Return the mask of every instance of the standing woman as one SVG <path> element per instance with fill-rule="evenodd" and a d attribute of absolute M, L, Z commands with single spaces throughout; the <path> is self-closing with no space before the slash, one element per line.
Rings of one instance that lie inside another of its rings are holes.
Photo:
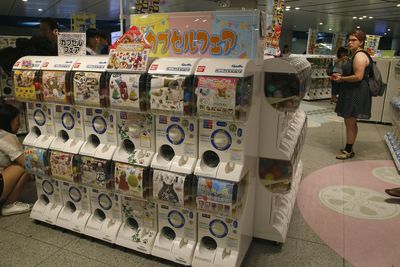
<path fill-rule="evenodd" d="M 3 216 L 27 212 L 31 210 L 31 205 L 19 202 L 17 202 L 18 197 L 28 179 L 28 175 L 25 171 L 24 167 L 24 155 L 22 146 L 15 134 L 17 133 L 20 126 L 19 111 L 16 107 L 6 104 L 1 104 L 0 107 L 0 202 L 4 204 L 1 210 Z"/>
<path fill-rule="evenodd" d="M 367 80 L 372 67 L 369 58 L 363 49 L 366 35 L 363 31 L 355 31 L 349 35 L 348 42 L 348 48 L 350 52 L 350 58 L 342 67 L 343 74 L 342 75 L 334 73 L 331 78 L 333 81 L 341 83 L 339 91 L 339 96 L 335 111 L 337 115 L 344 118 L 346 129 L 346 144 L 345 148 L 340 150 L 340 152 L 335 158 L 343 160 L 354 157 L 353 147 L 358 133 L 357 119 L 369 119 L 371 116 L 371 97 Z"/>

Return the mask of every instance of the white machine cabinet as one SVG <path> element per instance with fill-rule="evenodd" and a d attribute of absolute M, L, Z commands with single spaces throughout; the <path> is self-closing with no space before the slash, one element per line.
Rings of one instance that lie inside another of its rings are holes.
<path fill-rule="evenodd" d="M 311 72 L 310 65 L 303 56 L 283 59 L 269 59 L 264 62 L 265 83 L 261 106 L 260 127 L 260 142 L 257 185 L 256 190 L 254 233 L 255 237 L 281 242 L 285 241 L 302 171 L 300 156 L 306 131 L 306 114 L 298 109 L 301 100 L 308 90 Z"/>

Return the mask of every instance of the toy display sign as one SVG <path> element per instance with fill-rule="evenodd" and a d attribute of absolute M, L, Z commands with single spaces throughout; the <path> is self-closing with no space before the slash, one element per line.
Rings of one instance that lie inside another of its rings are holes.
<path fill-rule="evenodd" d="M 150 187 L 147 175 L 144 168 L 139 167 L 128 164 L 120 163 L 119 162 L 115 164 L 114 172 L 115 182 L 115 188 L 117 193 L 143 198 L 147 197 L 148 191 Z"/>
<path fill-rule="evenodd" d="M 230 182 L 219 180 L 202 177 L 199 177 L 198 181 L 196 203 L 198 209 L 207 211 L 211 212 L 215 214 L 231 216 L 235 207 L 240 203 L 241 197 L 239 194 L 238 185 L 232 182 Z"/>
<path fill-rule="evenodd" d="M 93 106 L 97 106 L 100 104 L 101 96 L 100 97 L 101 91 L 101 77 L 102 73 L 96 72 L 76 72 L 73 77 L 74 98 L 75 104 L 88 105 Z"/>
<path fill-rule="evenodd" d="M 167 202 L 176 206 L 183 206 L 186 200 L 191 197 L 190 186 L 190 180 L 187 175 L 180 174 L 158 170 L 154 170 L 153 177 L 153 198 L 162 201 Z"/>
<path fill-rule="evenodd" d="M 227 116 L 234 116 L 235 112 L 236 89 L 238 82 L 239 78 L 212 77 L 199 77 L 196 92 L 197 90 L 198 96 L 197 100 L 198 114 L 219 114 Z"/>
<path fill-rule="evenodd" d="M 43 96 L 45 101 L 50 102 L 62 103 L 65 104 L 72 103 L 72 99 L 71 94 L 69 91 L 67 83 L 66 84 L 67 78 L 67 71 L 43 71 L 42 76 L 42 80 Z"/>
<path fill-rule="evenodd" d="M 38 148 L 30 147 L 26 147 L 24 151 L 25 160 L 24 164 L 26 171 L 41 176 L 43 176 L 47 174 L 47 150 Z"/>
<path fill-rule="evenodd" d="M 84 156 L 81 157 L 81 161 L 82 183 L 85 185 L 93 187 L 100 189 L 104 189 L 111 190 L 114 188 L 114 181 L 112 180 L 111 165 L 110 161 Z"/>
<path fill-rule="evenodd" d="M 77 33 L 63 32 L 58 34 L 58 56 L 82 56 L 86 55 L 86 33 Z"/>
<path fill-rule="evenodd" d="M 184 85 L 185 77 L 183 76 L 173 75 L 175 76 L 152 76 L 151 82 L 150 97 L 150 104 L 151 110 L 174 111 L 181 113 L 183 113 L 184 109 Z"/>
<path fill-rule="evenodd" d="M 309 28 L 307 44 L 307 54 L 314 54 L 314 51 L 316 47 L 317 39 L 317 30 Z"/>
<path fill-rule="evenodd" d="M 377 53 L 381 36 L 375 35 L 366 35 L 366 37 L 364 49 L 372 56 L 373 56 Z"/>
<path fill-rule="evenodd" d="M 83 13 L 77 13 L 73 14 L 73 28 L 74 32 L 84 32 L 89 28 L 96 28 L 96 14 L 89 13 L 91 14 Z"/>
<path fill-rule="evenodd" d="M 131 15 L 131 24 L 139 28 L 141 34 L 145 40 L 151 47 L 150 57 L 185 57 L 183 56 L 246 58 L 255 59 L 257 55 L 260 32 L 260 11 L 224 11 L 183 13 L 179 13 L 140 15 Z"/>
<path fill-rule="evenodd" d="M 77 175 L 78 168 L 76 158 L 75 160 L 76 155 L 57 151 L 52 151 L 50 155 L 50 165 L 51 173 L 53 177 L 67 181 L 73 182 L 77 182 L 79 181 L 79 177 Z"/>
<path fill-rule="evenodd" d="M 128 74 L 112 73 L 109 80 L 109 89 L 110 101 L 111 107 L 116 107 L 123 108 L 140 110 L 140 98 L 139 100 L 140 94 L 139 88 L 140 80 L 140 74 Z"/>
<path fill-rule="evenodd" d="M 280 50 L 279 46 L 279 42 L 282 30 L 283 15 L 284 9 L 284 0 L 267 0 L 266 18 L 267 36 L 266 42 L 265 53 L 271 55 L 275 55 L 273 56 L 279 55 Z"/>
<path fill-rule="evenodd" d="M 15 93 L 16 99 L 24 101 L 25 100 L 29 100 L 34 101 L 39 100 L 40 94 L 38 96 L 37 92 L 38 93 L 35 88 L 35 78 L 37 71 L 33 70 L 15 70 L 14 73 L 14 77 L 13 75 L 14 81 Z"/>

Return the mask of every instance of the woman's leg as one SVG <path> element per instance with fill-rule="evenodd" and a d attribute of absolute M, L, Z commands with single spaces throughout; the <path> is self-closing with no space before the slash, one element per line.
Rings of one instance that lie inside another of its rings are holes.
<path fill-rule="evenodd" d="M 358 132 L 357 119 L 353 117 L 349 117 L 351 118 L 344 118 L 344 120 L 346 128 L 346 144 L 353 145 L 355 142 L 357 135 Z M 350 152 L 352 151 L 347 151 Z"/>
<path fill-rule="evenodd" d="M 2 195 L 0 196 L 0 200 L 5 200 L 5 204 L 9 204 L 15 202 L 18 198 L 19 195 L 28 179 L 28 174 L 26 173 L 24 168 L 16 164 L 12 164 L 5 169 L 2 173 L 3 178 L 4 182 L 4 186 Z"/>

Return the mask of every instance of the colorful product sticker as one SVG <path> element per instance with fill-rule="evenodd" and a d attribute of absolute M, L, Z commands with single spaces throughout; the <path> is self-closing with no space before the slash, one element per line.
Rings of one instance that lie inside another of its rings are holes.
<path fill-rule="evenodd" d="M 139 167 L 128 164 L 120 163 L 115 163 L 115 170 L 114 174 L 115 180 L 115 188 L 117 192 L 126 195 L 130 195 L 138 197 L 143 198 L 145 197 L 148 185 L 145 180 L 148 177 L 144 177 L 144 168 Z"/>
<path fill-rule="evenodd" d="M 42 84 L 44 100 L 49 102 L 64 103 L 70 103 L 71 101 L 70 97 L 70 93 L 68 92 L 66 82 L 66 78 L 67 72 L 63 71 L 43 71 L 42 78 Z"/>
<path fill-rule="evenodd" d="M 151 80 L 150 105 L 152 110 L 175 111 L 184 112 L 184 91 L 183 84 L 186 77 L 180 76 L 153 76 Z"/>
<path fill-rule="evenodd" d="M 107 69 L 125 71 L 132 71 L 145 72 L 147 64 L 148 58 L 148 49 L 145 49 L 142 51 L 123 50 L 111 49 L 110 51 L 110 55 L 107 67 Z"/>
<path fill-rule="evenodd" d="M 157 170 L 154 170 L 153 177 L 153 197 L 158 200 L 167 202 L 178 206 L 182 206 L 186 198 L 190 196 L 185 195 L 185 180 L 187 180 L 187 176 L 179 174 Z"/>
<path fill-rule="evenodd" d="M 114 73 L 111 74 L 109 83 L 110 88 L 109 92 L 111 105 L 113 107 L 122 107 L 132 109 L 140 109 L 140 94 L 139 90 L 140 74 L 118 74 Z"/>
<path fill-rule="evenodd" d="M 14 73 L 14 77 L 15 95 L 18 100 L 31 100 L 33 101 L 38 100 L 37 98 L 34 81 L 36 71 L 32 70 L 15 70 Z"/>
<path fill-rule="evenodd" d="M 101 189 L 106 189 L 110 190 L 114 188 L 114 181 L 112 180 L 111 169 L 111 162 L 106 160 L 98 159 L 90 157 L 83 156 L 81 159 L 82 183 L 89 186 Z"/>
<path fill-rule="evenodd" d="M 24 166 L 27 171 L 38 175 L 46 175 L 47 165 L 47 151 L 44 149 L 29 147 L 27 147 L 24 152 L 25 160 Z"/>
<path fill-rule="evenodd" d="M 90 72 L 76 72 L 73 78 L 74 98 L 75 104 L 89 105 L 94 106 L 99 106 L 101 101 L 100 91 L 101 87 L 100 80 L 102 73 Z"/>
<path fill-rule="evenodd" d="M 235 109 L 236 91 L 238 82 L 238 78 L 207 77 L 199 77 L 198 82 L 198 86 L 196 90 L 197 94 L 197 105 L 199 114 L 218 114 L 222 115 L 235 116 Z"/>
<path fill-rule="evenodd" d="M 74 155 L 72 154 L 61 152 L 56 151 L 52 151 L 50 155 L 50 161 L 51 173 L 53 177 L 64 180 L 72 182 L 77 182 L 77 166 L 74 166 Z"/>

